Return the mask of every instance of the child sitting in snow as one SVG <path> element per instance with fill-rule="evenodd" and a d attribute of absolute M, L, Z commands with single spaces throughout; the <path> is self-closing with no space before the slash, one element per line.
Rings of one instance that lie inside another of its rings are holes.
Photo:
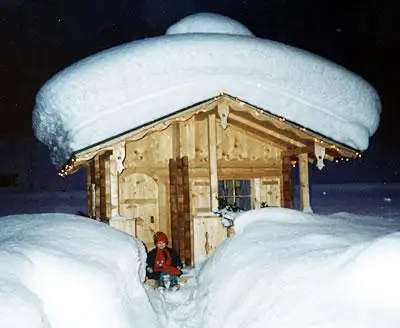
<path fill-rule="evenodd" d="M 166 287 L 164 281 L 169 278 L 170 280 L 170 287 L 177 285 L 179 280 L 179 276 L 182 274 L 181 270 L 182 266 L 181 262 L 177 253 L 174 249 L 168 247 L 168 238 L 166 234 L 162 232 L 157 232 L 154 237 L 154 242 L 156 247 L 147 254 L 147 275 L 148 279 L 154 279 L 158 281 L 159 286 Z"/>

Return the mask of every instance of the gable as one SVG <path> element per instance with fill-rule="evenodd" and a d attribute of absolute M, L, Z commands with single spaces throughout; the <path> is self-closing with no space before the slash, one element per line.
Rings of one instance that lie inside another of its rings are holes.
<path fill-rule="evenodd" d="M 97 155 L 107 151 L 114 151 L 119 147 L 124 147 L 127 142 L 135 141 L 145 138 L 153 133 L 166 131 L 171 125 L 177 122 L 186 122 L 195 117 L 199 120 L 213 112 L 217 112 L 218 123 L 231 125 L 237 130 L 255 140 L 259 140 L 278 148 L 282 151 L 282 155 L 287 156 L 296 155 L 302 153 L 308 153 L 312 155 L 316 144 L 325 150 L 325 159 L 332 160 L 339 157 L 349 157 L 354 158 L 361 155 L 358 151 L 333 140 L 274 114 L 265 109 L 259 108 L 237 98 L 226 94 L 221 94 L 218 96 L 177 112 L 169 116 L 117 136 L 112 137 L 97 144 L 75 152 L 70 160 L 65 165 L 59 175 L 64 175 L 74 172 Z M 257 143 L 249 145 L 255 147 Z"/>

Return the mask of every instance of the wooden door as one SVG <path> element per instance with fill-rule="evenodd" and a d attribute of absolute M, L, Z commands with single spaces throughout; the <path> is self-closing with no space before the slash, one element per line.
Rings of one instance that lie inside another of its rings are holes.
<path fill-rule="evenodd" d="M 261 178 L 261 189 L 260 196 L 261 206 L 278 207 L 282 206 L 281 205 L 281 194 L 280 179 L 278 178 Z"/>
<path fill-rule="evenodd" d="M 182 158 L 170 159 L 169 165 L 170 187 L 170 200 L 171 222 L 171 229 L 172 245 L 174 249 L 178 251 L 182 262 L 187 265 L 192 265 L 192 251 L 191 228 L 190 201 L 189 179 L 188 160 L 186 156 Z"/>
<path fill-rule="evenodd" d="M 158 185 L 156 181 L 148 175 L 139 173 L 134 173 L 126 176 L 122 175 L 120 178 L 120 188 L 119 192 L 120 202 L 120 211 L 122 216 L 135 219 L 136 237 L 144 242 L 149 251 L 154 247 L 153 235 L 159 230 L 160 217 L 159 219 L 159 198 Z"/>

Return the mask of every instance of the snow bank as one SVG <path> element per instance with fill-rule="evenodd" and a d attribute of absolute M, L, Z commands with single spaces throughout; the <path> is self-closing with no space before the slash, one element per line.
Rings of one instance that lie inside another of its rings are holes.
<path fill-rule="evenodd" d="M 49 147 L 53 163 L 60 167 L 74 152 L 121 133 L 141 126 L 194 104 L 216 96 L 222 92 L 238 97 L 252 104 L 293 121 L 349 146 L 362 150 L 367 149 L 369 137 L 377 130 L 380 112 L 380 102 L 377 93 L 367 82 L 342 67 L 315 55 L 280 43 L 254 37 L 244 30 L 241 24 L 232 24 L 232 20 L 216 15 L 211 16 L 194 15 L 169 29 L 168 35 L 136 41 L 107 50 L 87 58 L 63 70 L 47 82 L 38 93 L 33 116 L 33 125 L 37 138 Z M 200 24 L 203 20 L 215 22 L 208 31 Z"/>
<path fill-rule="evenodd" d="M 291 327 L 398 328 L 400 321 L 400 222 L 392 218 L 364 217 L 343 213 L 327 216 L 307 214 L 293 210 L 274 208 L 267 208 L 243 213 L 236 218 L 236 235 L 226 240 L 203 265 L 198 275 L 177 293 L 160 293 L 155 290 L 143 290 L 145 252 L 142 244 L 129 236 L 94 221 L 67 214 L 16 215 L 0 218 L 0 326 L 24 328 L 115 327 L 224 328 Z"/>
<path fill-rule="evenodd" d="M 194 294 L 197 312 L 204 314 L 198 318 L 198 327 L 298 327 L 339 327 L 343 328 L 368 327 L 398 327 L 400 322 L 400 283 L 399 277 L 400 249 L 400 235 L 392 232 L 400 227 L 400 222 L 395 226 L 392 221 L 386 226 L 383 218 L 363 219 L 352 220 L 351 215 L 330 217 L 307 214 L 292 210 L 268 208 L 243 214 L 236 219 L 237 235 L 225 241 L 213 256 L 207 261 L 198 278 L 199 288 Z"/>
<path fill-rule="evenodd" d="M 0 327 L 36 328 L 50 327 L 55 328 L 80 327 L 84 328 L 93 327 L 99 328 L 119 327 L 157 327 L 157 320 L 143 287 L 145 255 L 144 247 L 138 241 L 103 224 L 77 216 L 62 214 L 40 214 L 35 215 L 18 215 L 0 218 L 0 307 Z"/>

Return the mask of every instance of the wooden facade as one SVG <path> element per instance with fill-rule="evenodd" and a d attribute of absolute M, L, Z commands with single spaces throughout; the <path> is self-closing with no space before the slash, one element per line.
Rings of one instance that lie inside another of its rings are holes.
<path fill-rule="evenodd" d="M 66 165 L 65 174 L 84 166 L 87 171 L 87 203 L 89 216 L 97 219 L 124 217 L 135 222 L 135 234 L 149 248 L 153 248 L 153 234 L 159 230 L 166 232 L 172 238 L 172 246 L 178 250 L 183 261 L 187 264 L 193 263 L 197 245 L 195 227 L 195 218 L 210 216 L 218 208 L 220 199 L 219 187 L 223 181 L 246 181 L 250 187 L 249 201 L 252 209 L 267 206 L 293 207 L 291 167 L 299 164 L 301 210 L 310 206 L 308 169 L 318 156 L 320 160 L 332 160 L 338 157 L 356 157 L 358 153 L 333 141 L 228 95 L 221 95 L 212 99 L 183 110 L 168 117 L 77 153 L 71 162 Z M 204 226 L 200 228 L 203 240 L 212 235 L 207 230 L 204 234 Z"/>

